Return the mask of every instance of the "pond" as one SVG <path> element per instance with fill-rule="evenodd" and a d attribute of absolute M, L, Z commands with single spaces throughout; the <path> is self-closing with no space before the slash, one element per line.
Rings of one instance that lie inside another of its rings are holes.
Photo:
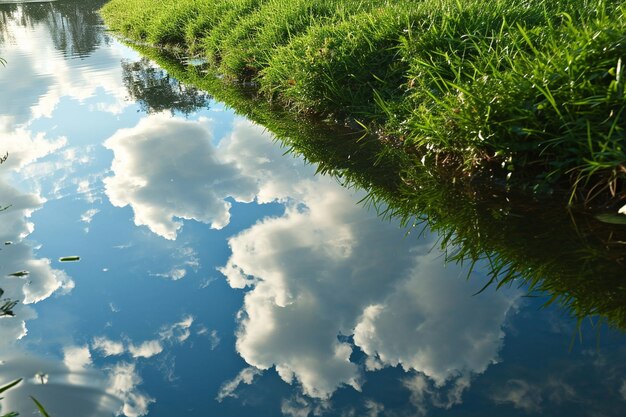
<path fill-rule="evenodd" d="M 289 151 L 290 145 L 198 87 L 185 83 L 108 32 L 97 13 L 104 1 L 60 0 L 40 3 L 0 3 L 0 55 L 7 63 L 0 70 L 0 243 L 0 308 L 0 387 L 21 377 L 23 382 L 3 394 L 1 413 L 35 414 L 34 396 L 54 416 L 415 416 L 522 416 L 526 415 L 621 416 L 626 403 L 626 339 L 619 329 L 624 308 L 623 225 L 561 210 L 557 218 L 544 202 L 515 201 L 525 209 L 494 207 L 494 200 L 515 200 L 489 190 L 488 218 L 477 215 L 467 220 L 494 244 L 493 250 L 506 254 L 503 241 L 512 244 L 507 261 L 552 277 L 574 277 L 587 286 L 554 280 L 534 292 L 523 278 L 513 278 L 498 288 L 489 285 L 494 257 L 473 262 L 448 262 L 469 238 L 441 246 L 450 236 L 439 226 L 409 228 L 400 218 L 379 215 L 384 208 L 367 203 L 369 193 L 336 176 L 317 173 L 335 170 Z M 447 201 L 444 213 L 483 213 L 466 193 Z M 547 302 L 554 293 L 564 297 L 569 310 Z M 581 253 L 576 236 L 595 242 Z M 580 223 L 593 223 L 593 236 Z M 598 326 L 599 314 L 612 324 Z M 579 322 L 568 312 L 583 311 Z M 590 276 L 599 280 L 590 290 Z"/>

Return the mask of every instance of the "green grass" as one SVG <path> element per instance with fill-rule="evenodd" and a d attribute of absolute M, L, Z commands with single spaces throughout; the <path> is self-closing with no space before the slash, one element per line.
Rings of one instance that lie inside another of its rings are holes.
<path fill-rule="evenodd" d="M 20 384 L 22 381 L 22 377 L 10 383 L 0 387 L 0 394 L 1 394 Z M 51 417 L 47 412 L 42 404 L 35 398 L 31 396 L 30 397 L 35 404 L 40 414 L 44 417 Z M 18 417 L 20 414 L 14 411 L 3 415 L 0 417 Z M 0 396 L 0 400 L 2 399 Z M 1 405 L 0 410 L 1 412 Z"/>
<path fill-rule="evenodd" d="M 297 113 L 314 114 L 341 121 L 354 119 L 409 154 L 416 151 L 428 159 L 462 168 L 460 175 L 487 175 L 517 187 L 546 192 L 561 187 L 569 190 L 568 202 L 616 203 L 624 199 L 626 123 L 625 63 L 626 55 L 626 8 L 624 0 L 495 0 L 487 3 L 479 0 L 314 0 L 113 0 L 101 10 L 108 25 L 131 39 L 155 45 L 182 47 L 191 53 L 207 57 L 215 70 L 227 80 L 253 81 L 265 98 Z"/>

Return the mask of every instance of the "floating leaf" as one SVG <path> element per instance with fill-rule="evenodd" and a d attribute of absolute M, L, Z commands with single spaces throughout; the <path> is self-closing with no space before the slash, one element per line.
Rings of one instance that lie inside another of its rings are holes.
<path fill-rule="evenodd" d="M 80 256 L 66 256 L 68 257 L 63 257 L 59 258 L 59 261 L 62 262 L 75 262 L 80 260 Z"/>
<path fill-rule="evenodd" d="M 7 275 L 11 276 L 18 277 L 23 277 L 29 275 L 29 271 L 23 270 L 24 271 L 22 271 L 15 272 Z"/>

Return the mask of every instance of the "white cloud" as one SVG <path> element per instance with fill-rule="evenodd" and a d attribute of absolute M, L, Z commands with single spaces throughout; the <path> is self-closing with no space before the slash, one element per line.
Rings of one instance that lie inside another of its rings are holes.
<path fill-rule="evenodd" d="M 300 395 L 295 395 L 290 398 L 281 400 L 281 413 L 286 416 L 291 417 L 321 416 L 330 408 L 330 404 L 328 402 L 317 399 L 306 398 Z"/>
<path fill-rule="evenodd" d="M 385 408 L 383 404 L 377 402 L 370 399 L 369 399 L 365 401 L 365 407 L 367 410 L 367 416 L 370 417 L 377 417 L 383 414 Z"/>
<path fill-rule="evenodd" d="M 82 382 L 84 373 L 91 368 L 92 362 L 91 353 L 87 345 L 83 346 L 68 346 L 63 349 L 63 362 L 69 371 L 68 380 L 70 383 L 79 385 Z"/>
<path fill-rule="evenodd" d="M 2 165 L 3 170 L 7 169 L 19 171 L 23 170 L 30 164 L 64 147 L 67 143 L 67 139 L 63 137 L 52 139 L 47 138 L 45 133 L 38 133 L 34 134 L 25 128 L 21 127 L 3 133 L 2 142 L 0 146 L 0 156 L 5 156 L 8 152 L 8 158 Z M 39 175 L 46 174 L 51 170 L 39 169 Z"/>
<path fill-rule="evenodd" d="M 402 365 L 406 370 L 414 369 L 423 372 L 440 384 L 460 373 L 482 372 L 495 360 L 503 338 L 501 327 L 512 304 L 507 292 L 485 293 L 480 297 L 471 297 L 478 285 L 464 280 L 459 269 L 453 265 L 443 268 L 441 254 L 429 251 L 433 243 L 432 239 L 420 245 L 408 242 L 397 227 L 353 206 L 358 198 L 321 181 L 306 202 L 307 212 L 290 206 L 284 217 L 264 220 L 230 240 L 232 255 L 223 271 L 232 287 L 252 286 L 252 290 L 246 294 L 237 343 L 238 351 L 249 364 L 264 370 L 274 365 L 284 381 L 298 380 L 307 395 L 326 399 L 340 385 L 347 384 L 359 389 L 361 379 L 357 366 L 349 361 L 352 350 L 350 346 L 337 340 L 337 333 L 355 334 L 355 343 L 382 366 Z"/>
<path fill-rule="evenodd" d="M 232 132 L 229 136 L 221 141 L 218 148 L 218 152 L 222 160 L 235 164 L 242 174 L 256 181 L 258 189 L 256 195 L 257 200 L 262 203 L 272 202 L 276 200 L 283 201 L 300 196 L 304 192 L 308 192 L 302 188 L 317 180 L 312 178 L 315 172 L 315 167 L 304 163 L 302 159 L 285 155 L 286 149 L 280 147 L 278 142 L 274 142 L 271 135 L 263 127 L 241 119 L 235 121 Z"/>
<path fill-rule="evenodd" d="M 4 179 L 0 177 L 0 207 L 11 206 L 6 210 L 1 212 L 2 220 L 0 224 L 0 242 L 12 241 L 12 245 L 2 245 L 2 262 L 0 262 L 0 286 L 4 291 L 3 297 L 19 301 L 18 305 L 14 308 L 15 317 L 10 320 L 0 320 L 0 331 L 3 336 L 0 340 L 0 346 L 5 346 L 26 335 L 26 320 L 33 319 L 36 315 L 32 309 L 24 305 L 40 302 L 50 297 L 53 293 L 64 294 L 70 291 L 74 286 L 73 282 L 65 272 L 51 268 L 49 260 L 44 258 L 36 259 L 32 247 L 24 240 L 34 229 L 34 225 L 28 220 L 32 213 L 42 205 L 43 199 L 37 195 L 24 193 L 8 185 Z M 13 277 L 8 275 L 19 271 L 25 271 L 29 273 L 22 277 Z M 3 163 L 0 169 L 6 169 Z"/>
<path fill-rule="evenodd" d="M 212 145 L 210 132 L 199 123 L 158 115 L 145 117 L 133 128 L 119 130 L 105 142 L 105 146 L 113 151 L 115 156 L 112 165 L 113 176 L 104 179 L 105 191 L 112 204 L 119 207 L 130 205 L 135 213 L 135 225 L 145 225 L 153 232 L 165 238 L 173 240 L 182 226 L 180 219 L 191 219 L 210 224 L 212 228 L 220 229 L 229 223 L 230 203 L 224 199 L 231 197 L 239 201 L 251 201 L 256 190 L 253 182 L 242 175 L 232 163 L 220 161 Z"/>
<path fill-rule="evenodd" d="M 185 277 L 190 270 L 197 272 L 200 267 L 199 257 L 196 251 L 190 247 L 180 247 L 180 245 L 175 243 L 171 243 L 167 246 L 171 246 L 168 251 L 172 254 L 173 266 L 166 272 L 151 273 L 150 275 L 160 277 L 167 278 L 173 280 L 179 280 Z"/>
<path fill-rule="evenodd" d="M 305 399 L 301 397 L 296 397 L 298 398 L 283 399 L 281 403 L 281 412 L 284 416 L 293 417 L 308 417 L 311 413 L 311 409 L 308 403 Z"/>
<path fill-rule="evenodd" d="M 167 325 L 162 327 L 159 333 L 160 339 L 163 341 L 168 341 L 182 343 L 186 341 L 190 337 L 191 333 L 190 328 L 194 321 L 193 316 L 189 315 L 183 318 L 180 322 L 175 323 L 171 325 Z"/>
<path fill-rule="evenodd" d="M 134 363 L 129 363 L 123 362 L 113 365 L 109 370 L 109 391 L 123 401 L 123 405 L 118 411 L 129 417 L 137 417 L 147 415 L 149 405 L 156 400 L 138 391 L 137 386 L 141 384 L 142 380 L 138 374 Z"/>
<path fill-rule="evenodd" d="M 128 346 L 129 351 L 134 358 L 142 357 L 145 358 L 149 358 L 158 354 L 163 351 L 163 346 L 159 340 L 151 340 L 144 342 L 138 346 L 132 344 Z"/>
<path fill-rule="evenodd" d="M 499 292 L 487 291 L 479 296 L 470 295 L 480 289 L 481 284 L 476 277 L 468 283 L 464 280 L 460 269 L 454 265 L 443 267 L 441 253 L 436 250 L 429 252 L 426 246 L 414 252 L 414 263 L 407 275 L 408 279 L 398 282 L 392 292 L 380 302 L 367 306 L 355 329 L 354 341 L 369 357 L 386 366 L 400 365 L 406 370 L 418 370 L 432 379 L 440 386 L 460 374 L 481 373 L 497 359 L 504 335 L 501 327 L 508 313 L 514 306 L 514 300 L 506 290 Z"/>
<path fill-rule="evenodd" d="M 94 216 L 101 211 L 97 209 L 89 209 L 81 215 L 81 221 L 88 224 L 92 221 Z"/>
<path fill-rule="evenodd" d="M 175 281 L 181 279 L 185 277 L 187 273 L 187 270 L 183 268 L 173 268 L 168 271 L 169 272 L 163 273 L 154 273 L 150 275 L 154 276 L 161 277 L 170 279 Z"/>
<path fill-rule="evenodd" d="M 236 343 L 238 353 L 251 365 L 259 369 L 275 368 L 283 380 L 300 384 L 305 395 L 326 400 L 340 386 L 347 384 L 359 390 L 363 377 L 358 365 L 349 361 L 352 346 L 337 339 L 338 334 L 355 334 L 355 344 L 366 352 L 371 370 L 400 364 L 407 371 L 423 373 L 438 388 L 448 383 L 454 386 L 446 395 L 430 396 L 430 400 L 445 408 L 459 402 L 462 393 L 469 385 L 471 375 L 482 372 L 496 360 L 504 336 L 502 329 L 507 313 L 514 309 L 516 291 L 487 292 L 475 297 L 471 297 L 482 285 L 475 278 L 466 282 L 463 270 L 455 264 L 445 267 L 442 252 L 432 249 L 437 237 L 427 235 L 423 240 L 404 236 L 404 231 L 394 222 L 384 221 L 356 204 L 364 195 L 340 188 L 334 179 L 308 176 L 313 168 L 288 158 L 275 166 L 268 162 L 277 150 L 257 128 L 239 122 L 230 138 L 223 139 L 219 146 L 225 160 L 233 160 L 245 175 L 254 175 L 260 191 L 259 201 L 281 200 L 287 203 L 284 217 L 264 219 L 228 241 L 233 253 L 221 271 L 233 288 L 251 287 L 245 296 Z M 257 157 L 246 157 L 246 146 L 254 147 Z"/>
<path fill-rule="evenodd" d="M 492 395 L 492 400 L 497 404 L 509 404 L 530 414 L 536 414 L 542 411 L 541 403 L 543 402 L 540 388 L 532 385 L 520 379 L 511 379 L 506 382 L 507 383 Z"/>
<path fill-rule="evenodd" d="M 451 382 L 445 386 L 438 386 L 436 382 L 426 376 L 422 373 L 417 373 L 402 380 L 404 387 L 410 391 L 410 401 L 416 408 L 417 415 L 426 415 L 431 406 L 439 408 L 448 409 L 455 405 L 462 403 L 462 394 L 471 386 L 471 376 L 469 372 L 450 378 Z"/>
<path fill-rule="evenodd" d="M 241 383 L 249 385 L 252 384 L 255 377 L 261 375 L 262 371 L 256 368 L 252 367 L 247 367 L 240 371 L 238 375 L 233 379 L 222 384 L 218 393 L 216 400 L 219 402 L 223 401 L 226 397 L 230 397 L 237 398 L 237 394 L 235 392 Z"/>
<path fill-rule="evenodd" d="M 64 357 L 63 361 L 70 371 L 74 372 L 78 372 L 83 371 L 89 367 L 92 363 L 92 360 L 89 348 L 85 345 L 86 346 L 68 346 L 63 349 Z"/>
<path fill-rule="evenodd" d="M 108 339 L 104 337 L 95 337 L 92 342 L 91 347 L 95 350 L 101 352 L 104 357 L 122 355 L 125 351 L 124 345 L 122 342 L 118 342 Z"/>
<path fill-rule="evenodd" d="M 218 334 L 217 330 L 212 330 L 210 334 L 211 350 L 212 350 L 216 349 L 219 344 L 220 344 L 221 340 Z"/>

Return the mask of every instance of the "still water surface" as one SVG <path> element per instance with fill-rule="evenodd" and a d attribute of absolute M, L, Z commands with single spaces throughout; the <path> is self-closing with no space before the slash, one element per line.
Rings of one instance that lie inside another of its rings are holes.
<path fill-rule="evenodd" d="M 545 299 L 526 298 L 524 288 L 490 288 L 475 297 L 486 281 L 478 267 L 467 281 L 464 267 L 445 263 L 434 233 L 407 233 L 397 222 L 381 219 L 361 203 L 363 191 L 343 188 L 334 178 L 314 175 L 316 167 L 286 153 L 263 128 L 239 116 L 203 92 L 184 85 L 107 33 L 95 11 L 103 2 L 62 0 L 51 3 L 0 4 L 0 55 L 8 62 L 0 71 L 0 154 L 9 154 L 0 171 L 0 221 L 0 285 L 5 299 L 18 300 L 13 317 L 0 317 L 0 386 L 20 377 L 25 382 L 5 394 L 1 411 L 35 412 L 28 395 L 35 396 L 53 416 L 429 416 L 621 416 L 626 406 L 626 339 L 616 331 L 604 329 L 600 336 L 584 324 L 579 339 L 575 323 L 556 308 L 539 309 Z M 61 263 L 59 257 L 80 255 L 80 263 Z"/>

